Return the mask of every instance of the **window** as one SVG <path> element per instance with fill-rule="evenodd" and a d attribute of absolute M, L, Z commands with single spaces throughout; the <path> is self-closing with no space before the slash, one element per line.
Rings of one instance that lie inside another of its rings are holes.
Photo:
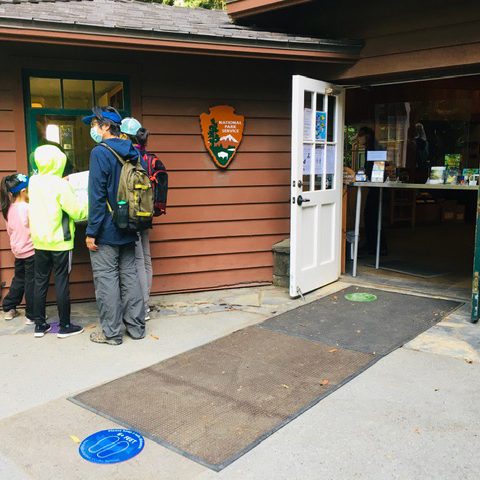
<path fill-rule="evenodd" d="M 54 74 L 50 72 L 26 72 L 24 78 L 28 150 L 29 154 L 29 167 L 30 173 L 34 173 L 36 169 L 33 157 L 33 153 L 36 147 L 45 144 L 55 144 L 66 154 L 68 159 L 65 174 L 88 170 L 90 152 L 95 144 L 90 135 L 90 129 L 82 121 L 83 117 L 90 114 L 94 105 L 115 107 L 123 117 L 129 115 L 128 79 L 125 77 L 82 74 Z"/>

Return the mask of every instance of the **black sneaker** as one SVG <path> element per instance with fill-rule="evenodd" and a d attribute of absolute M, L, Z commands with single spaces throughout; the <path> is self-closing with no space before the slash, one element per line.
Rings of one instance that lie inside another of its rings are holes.
<path fill-rule="evenodd" d="M 35 326 L 34 333 L 34 337 L 42 337 L 48 332 L 51 330 L 51 325 L 45 322 L 46 323 L 40 324 L 36 324 Z"/>
<path fill-rule="evenodd" d="M 84 328 L 80 326 L 70 323 L 71 324 L 61 325 L 59 331 L 57 335 L 58 338 L 65 338 L 74 335 L 82 333 L 84 330 Z"/>

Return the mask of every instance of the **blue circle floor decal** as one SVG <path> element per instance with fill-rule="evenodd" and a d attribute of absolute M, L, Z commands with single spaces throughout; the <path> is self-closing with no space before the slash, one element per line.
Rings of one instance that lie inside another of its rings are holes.
<path fill-rule="evenodd" d="M 122 462 L 136 456 L 144 448 L 144 438 L 134 431 L 121 429 L 110 429 L 97 432 L 84 439 L 80 445 L 79 450 L 80 455 L 85 459 L 91 462 L 105 464 Z"/>

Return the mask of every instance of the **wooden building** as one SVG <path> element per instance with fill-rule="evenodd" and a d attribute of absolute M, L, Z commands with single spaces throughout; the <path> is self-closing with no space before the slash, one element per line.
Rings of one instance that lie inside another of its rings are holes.
<path fill-rule="evenodd" d="M 152 293 L 171 292 L 267 283 L 272 281 L 272 245 L 289 236 L 289 210 L 291 75 L 338 63 L 349 64 L 358 58 L 361 44 L 271 32 L 233 25 L 225 12 L 187 9 L 154 4 L 97 0 L 19 3 L 0 0 L 0 61 L 3 66 L 0 81 L 0 175 L 27 171 L 27 159 L 40 139 L 39 123 L 72 126 L 75 139 L 75 163 L 78 170 L 88 169 L 88 156 L 93 144 L 80 120 L 92 107 L 92 81 L 96 91 L 104 88 L 113 100 L 113 90 L 121 87 L 123 98 L 115 104 L 124 115 L 134 115 L 151 133 L 149 146 L 164 162 L 169 172 L 170 185 L 167 215 L 158 219 L 151 233 L 154 276 Z M 199 116 L 211 107 L 225 104 L 234 107 L 236 113 L 245 117 L 244 138 L 232 163 L 225 172 L 215 166 L 202 140 Z M 88 252 L 84 246 L 84 227 L 78 226 L 71 288 L 73 299 L 94 298 L 94 292 Z M 0 238 L 0 280 L 6 284 L 5 294 L 13 276 L 13 259 L 2 219 Z"/>
<path fill-rule="evenodd" d="M 329 2 L 310 0 L 228 0 L 227 12 L 183 9 L 133 1 L 96 0 L 19 2 L 0 0 L 0 60 L 3 67 L 0 79 L 0 173 L 27 171 L 28 156 L 40 139 L 42 124 L 70 125 L 73 130 L 78 170 L 88 168 L 88 134 L 77 122 L 94 101 L 114 103 L 124 115 L 135 115 L 152 134 L 149 146 L 164 161 L 170 173 L 169 213 L 157 221 L 151 235 L 154 272 L 153 293 L 174 292 L 268 283 L 272 282 L 272 245 L 290 235 L 292 75 L 301 75 L 354 88 L 480 73 L 480 9 L 477 2 L 468 0 L 458 5 L 442 0 L 391 4 L 377 0 L 361 3 L 348 0 Z M 216 105 L 229 105 L 245 118 L 244 138 L 232 163 L 227 170 L 218 170 L 207 152 L 201 136 L 199 116 Z M 94 298 L 92 277 L 81 225 L 78 230 L 72 284 L 72 299 Z M 0 280 L 8 289 L 13 273 L 13 261 L 3 223 L 0 235 Z M 357 111 L 363 100 L 346 90 L 347 111 Z"/>

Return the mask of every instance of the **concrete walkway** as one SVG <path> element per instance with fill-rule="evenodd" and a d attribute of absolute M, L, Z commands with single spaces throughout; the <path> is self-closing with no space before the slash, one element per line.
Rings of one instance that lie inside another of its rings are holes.
<path fill-rule="evenodd" d="M 221 472 L 216 473 L 147 439 L 144 450 L 136 457 L 124 463 L 112 465 L 96 465 L 81 459 L 73 436 L 82 439 L 99 430 L 119 426 L 69 402 L 66 397 L 173 356 L 303 304 L 303 300 L 290 300 L 285 290 L 272 287 L 250 288 L 153 297 L 157 309 L 148 325 L 148 336 L 140 342 L 126 338 L 120 347 L 93 344 L 87 338 L 93 328 L 87 328 L 85 334 L 61 340 L 52 335 L 34 340 L 32 327 L 24 327 L 22 317 L 6 322 L 0 319 L 0 356 L 3 372 L 0 382 L 0 479 L 140 479 L 276 479 L 477 479 L 480 468 L 480 408 L 480 326 L 468 324 L 468 306 L 462 307 L 437 325 L 382 360 L 277 432 Z M 73 321 L 88 327 L 98 326 L 95 303 L 73 305 Z M 307 302 L 349 286 L 344 282 L 338 282 L 307 296 Z M 49 307 L 50 320 L 55 322 L 55 309 Z"/>

